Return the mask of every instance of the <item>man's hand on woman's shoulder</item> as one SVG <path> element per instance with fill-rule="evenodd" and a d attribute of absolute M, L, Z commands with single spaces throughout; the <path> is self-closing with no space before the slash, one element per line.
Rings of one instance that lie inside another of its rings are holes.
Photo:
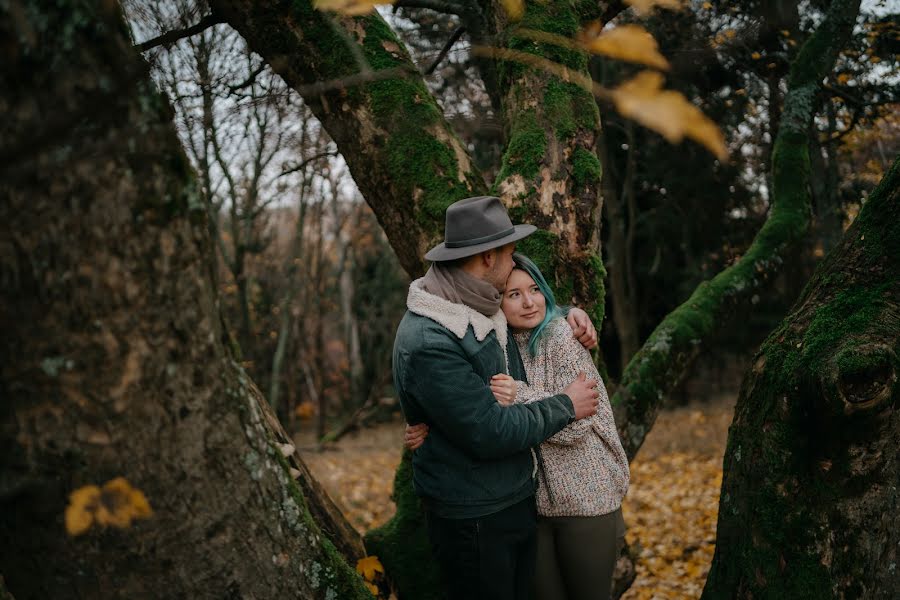
<path fill-rule="evenodd" d="M 575 337 L 583 346 L 589 350 L 597 347 L 598 343 L 597 332 L 588 314 L 584 310 L 574 307 L 570 309 L 566 319 L 573 331 Z"/>

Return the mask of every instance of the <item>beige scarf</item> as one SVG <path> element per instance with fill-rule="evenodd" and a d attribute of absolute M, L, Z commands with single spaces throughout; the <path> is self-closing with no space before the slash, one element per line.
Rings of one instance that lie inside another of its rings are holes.
<path fill-rule="evenodd" d="M 500 308 L 502 297 L 501 293 L 491 284 L 475 277 L 458 267 L 448 267 L 442 262 L 434 262 L 423 278 L 423 288 L 427 292 L 451 302 L 467 306 L 488 317 L 495 315 Z"/>

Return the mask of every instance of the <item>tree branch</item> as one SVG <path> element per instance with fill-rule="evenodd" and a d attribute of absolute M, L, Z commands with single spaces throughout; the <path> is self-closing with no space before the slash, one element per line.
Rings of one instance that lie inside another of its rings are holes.
<path fill-rule="evenodd" d="M 424 73 L 426 76 L 432 74 L 440 63 L 442 62 L 447 55 L 454 44 L 466 30 L 465 26 L 461 26 L 456 28 L 456 29 L 441 50 L 437 57 L 430 66 Z"/>
<path fill-rule="evenodd" d="M 613 397 L 620 436 L 629 459 L 633 459 L 655 421 L 663 398 L 679 383 L 707 340 L 718 331 L 737 305 L 751 300 L 783 263 L 793 247 L 806 233 L 810 220 L 808 127 L 814 115 L 815 97 L 822 89 L 822 81 L 832 69 L 837 55 L 847 40 L 859 8 L 859 0 L 834 0 L 823 23 L 801 48 L 791 66 L 782 120 L 774 146 L 772 163 L 773 201 L 767 220 L 742 258 L 710 280 L 700 284 L 687 301 L 670 313 L 657 327 L 626 368 L 621 384 Z"/>
<path fill-rule="evenodd" d="M 198 23 L 186 28 L 167 32 L 157 37 L 134 46 L 140 52 L 145 52 L 153 48 L 160 46 L 169 47 L 176 42 L 181 39 L 193 36 L 217 24 L 225 22 L 223 19 L 214 13 L 204 16 Z"/>
<path fill-rule="evenodd" d="M 284 176 L 293 173 L 304 170 L 308 165 L 324 158 L 335 157 L 340 154 L 336 151 L 328 151 L 319 153 L 292 166 L 283 166 L 280 176 Z"/>
<path fill-rule="evenodd" d="M 236 92 L 255 83 L 256 78 L 262 73 L 267 65 L 266 61 L 262 61 L 259 66 L 252 71 L 243 82 L 228 87 L 231 92 Z"/>

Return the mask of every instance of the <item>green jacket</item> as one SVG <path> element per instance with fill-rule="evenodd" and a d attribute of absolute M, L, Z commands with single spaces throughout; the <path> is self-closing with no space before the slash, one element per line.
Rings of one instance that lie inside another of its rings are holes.
<path fill-rule="evenodd" d="M 437 515 L 448 518 L 472 518 L 493 514 L 535 493 L 534 466 L 531 448 L 563 428 L 574 419 L 574 409 L 568 396 L 560 394 L 538 402 L 504 407 L 497 403 L 489 387 L 490 378 L 497 373 L 508 373 L 518 380 L 527 381 L 517 346 L 508 334 L 503 312 L 490 319 L 465 306 L 448 302 L 421 289 L 421 280 L 411 283 L 407 312 L 398 327 L 393 353 L 393 377 L 406 420 L 412 424 L 423 422 L 429 425 L 429 433 L 423 445 L 413 453 L 413 478 L 416 491 Z"/>

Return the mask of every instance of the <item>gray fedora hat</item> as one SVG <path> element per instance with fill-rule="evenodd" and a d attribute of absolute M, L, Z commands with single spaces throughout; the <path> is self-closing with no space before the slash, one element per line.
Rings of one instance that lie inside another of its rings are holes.
<path fill-rule="evenodd" d="M 457 201 L 447 208 L 445 219 L 445 241 L 428 251 L 424 257 L 430 261 L 448 261 L 469 256 L 519 240 L 536 231 L 536 226 L 524 224 L 513 225 L 505 208 L 499 198 L 491 196 L 478 196 Z"/>

